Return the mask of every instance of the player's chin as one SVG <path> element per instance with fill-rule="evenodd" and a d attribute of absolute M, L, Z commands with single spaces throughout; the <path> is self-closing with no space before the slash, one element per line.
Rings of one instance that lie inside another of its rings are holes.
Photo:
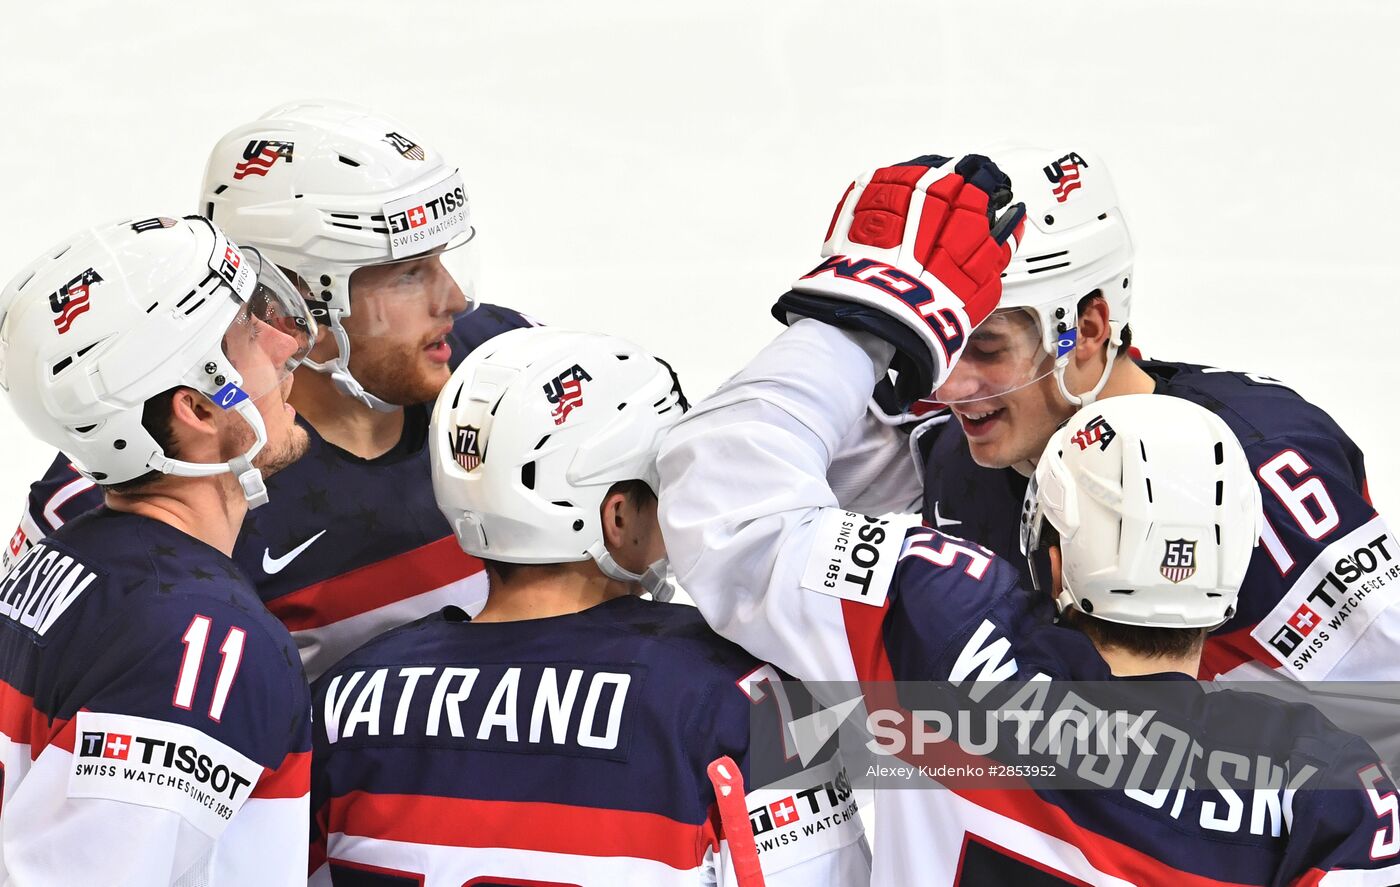
<path fill-rule="evenodd" d="M 309 436 L 304 428 L 294 422 L 278 434 L 276 439 L 271 440 L 255 462 L 265 480 L 303 457 L 309 449 Z"/>

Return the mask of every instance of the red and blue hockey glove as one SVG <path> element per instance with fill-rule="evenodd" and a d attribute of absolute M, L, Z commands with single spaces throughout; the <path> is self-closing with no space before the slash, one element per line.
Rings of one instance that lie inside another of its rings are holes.
<path fill-rule="evenodd" d="M 840 327 L 874 333 L 895 346 L 896 390 L 903 404 L 928 395 L 946 376 L 960 356 L 969 333 L 994 310 L 1001 297 L 1001 274 L 1009 261 L 1024 225 L 1024 204 L 1011 205 L 1011 181 L 989 158 L 970 154 L 959 159 L 928 155 L 864 175 L 849 187 L 835 211 L 821 254 L 827 259 L 803 277 L 774 305 L 773 314 L 782 322 L 809 316 Z"/>

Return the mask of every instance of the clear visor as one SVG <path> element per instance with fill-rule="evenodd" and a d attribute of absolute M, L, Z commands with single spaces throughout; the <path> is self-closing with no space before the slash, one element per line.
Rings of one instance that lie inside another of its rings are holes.
<path fill-rule="evenodd" d="M 413 336 L 428 327 L 435 329 L 448 325 L 474 308 L 478 258 L 475 228 L 467 227 L 444 244 L 415 255 L 356 268 L 350 276 L 350 313 L 339 320 L 349 337 Z M 313 304 L 311 310 L 324 325 L 327 319 L 327 310 Z"/>
<path fill-rule="evenodd" d="M 1056 357 L 1046 352 L 1037 320 L 1031 312 L 1020 308 L 997 310 L 970 335 L 968 343 L 959 361 L 945 382 L 934 393 L 934 399 L 943 404 L 963 404 L 998 397 L 1032 385 L 1054 373 Z"/>
<path fill-rule="evenodd" d="M 248 300 L 244 302 L 223 336 L 221 349 L 242 378 L 238 387 L 248 398 L 257 399 L 284 386 L 295 369 L 307 355 L 316 336 L 317 326 L 304 300 L 293 285 L 272 262 L 264 261 L 256 249 L 242 249 L 243 256 L 255 273 L 255 283 Z M 239 399 L 237 391 L 224 386 L 214 400 L 220 397 Z"/>

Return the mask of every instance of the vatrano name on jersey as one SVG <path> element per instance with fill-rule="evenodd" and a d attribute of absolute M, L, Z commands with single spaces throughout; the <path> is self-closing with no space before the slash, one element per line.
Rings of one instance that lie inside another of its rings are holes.
<path fill-rule="evenodd" d="M 68 786 L 68 797 L 106 799 L 174 811 L 207 835 L 216 839 L 248 798 L 263 768 L 236 750 L 192 728 L 182 725 L 136 716 L 82 711 L 77 714 L 76 740 Z"/>
<path fill-rule="evenodd" d="M 1282 663 L 1285 669 L 1299 679 L 1323 680 L 1366 631 L 1373 621 L 1400 597 L 1400 543 L 1378 515 L 1328 546 L 1295 580 L 1289 591 L 1251 632 L 1251 636 Z"/>

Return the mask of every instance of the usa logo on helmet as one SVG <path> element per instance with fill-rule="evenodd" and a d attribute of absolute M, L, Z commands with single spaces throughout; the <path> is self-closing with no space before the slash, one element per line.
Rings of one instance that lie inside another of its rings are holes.
<path fill-rule="evenodd" d="M 53 322 L 59 334 L 66 334 L 79 316 L 90 310 L 89 295 L 89 288 L 92 284 L 102 282 L 103 278 L 93 269 L 89 268 L 56 290 L 49 298 L 51 309 L 56 316 Z"/>
<path fill-rule="evenodd" d="M 1052 191 L 1058 203 L 1065 203 L 1072 192 L 1082 187 L 1080 180 L 1080 168 L 1087 168 L 1088 164 L 1076 153 L 1072 152 L 1062 157 L 1054 163 L 1043 168 L 1046 177 L 1053 186 Z"/>
<path fill-rule="evenodd" d="M 1196 571 L 1196 541 L 1192 540 L 1166 540 L 1164 557 L 1160 567 L 1161 574 L 1174 584 L 1179 583 L 1192 576 Z"/>
<path fill-rule="evenodd" d="M 1105 451 L 1117 434 L 1102 416 L 1096 416 L 1085 427 L 1074 434 L 1070 440 L 1082 451 L 1092 445 L 1098 444 L 1101 451 Z"/>
<path fill-rule="evenodd" d="M 384 141 L 388 143 L 398 151 L 405 158 L 417 161 L 424 161 L 426 156 L 424 149 L 406 137 L 396 132 L 385 133 Z"/>

